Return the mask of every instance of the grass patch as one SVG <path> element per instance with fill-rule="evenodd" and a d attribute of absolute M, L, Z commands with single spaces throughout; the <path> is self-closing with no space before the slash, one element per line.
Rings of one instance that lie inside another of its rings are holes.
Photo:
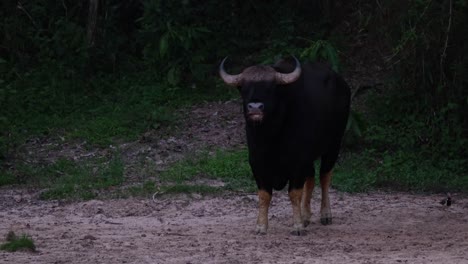
<path fill-rule="evenodd" d="M 40 195 L 41 199 L 92 199 L 96 197 L 99 191 L 111 189 L 122 184 L 124 180 L 124 163 L 119 157 L 115 157 L 108 161 L 101 159 L 78 163 L 64 159 L 60 159 L 55 163 L 41 167 L 27 166 L 23 165 L 20 169 L 24 183 L 35 185 L 45 189 Z"/>
<path fill-rule="evenodd" d="M 11 231 L 6 235 L 6 240 L 7 242 L 1 245 L 0 248 L 2 250 L 13 252 L 20 250 L 28 250 L 34 252 L 36 251 L 36 248 L 34 242 L 31 237 L 28 236 L 24 234 L 19 237 L 12 231 Z"/>
<path fill-rule="evenodd" d="M 6 171 L 0 171 L 0 186 L 13 184 L 16 183 L 16 179 L 14 175 L 10 172 Z"/>
<path fill-rule="evenodd" d="M 341 191 L 350 192 L 361 192 L 379 189 L 388 189 L 405 191 L 440 192 L 468 191 L 468 175 L 463 174 L 462 161 L 454 161 L 435 164 L 416 153 L 401 152 L 389 153 L 383 153 L 370 149 L 358 154 L 354 153 L 348 154 L 341 162 L 336 165 L 333 181 L 333 187 Z M 247 149 L 228 151 L 218 151 L 214 154 L 204 153 L 183 160 L 175 164 L 160 176 L 164 184 L 171 183 L 167 186 L 161 187 L 161 192 L 194 192 L 207 193 L 228 190 L 252 192 L 256 191 L 256 186 L 247 161 Z M 190 182 L 197 182 L 197 179 L 212 179 L 219 180 L 225 183 L 223 187 L 203 186 L 186 184 Z M 153 182 L 151 193 L 158 191 Z"/>
<path fill-rule="evenodd" d="M 390 189 L 406 191 L 429 191 L 438 192 L 457 191 L 468 192 L 468 176 L 463 169 L 463 160 L 444 161 L 439 163 L 435 163 L 426 159 L 416 153 L 405 152 L 401 151 L 392 153 L 387 152 L 381 153 L 371 149 L 358 154 L 353 154 L 347 157 L 336 167 L 333 182 L 333 186 L 342 191 L 355 192 L 367 191 L 373 189 Z"/>
<path fill-rule="evenodd" d="M 218 190 L 226 190 L 252 192 L 256 190 L 256 186 L 247 161 L 247 151 L 244 149 L 229 151 L 221 150 L 217 151 L 213 154 L 209 154 L 207 151 L 195 156 L 187 158 L 175 164 L 161 175 L 162 182 L 171 183 L 167 192 L 215 192 Z M 187 182 L 196 180 L 198 179 L 211 179 L 223 181 L 224 185 L 219 187 L 203 185 L 195 185 L 187 184 Z"/>
<path fill-rule="evenodd" d="M 91 164 L 74 164 L 66 161 L 58 164 L 59 166 L 64 165 L 61 171 L 62 175 L 55 180 L 50 188 L 41 194 L 41 199 L 62 199 L 71 198 L 92 199 L 96 197 L 97 191 L 104 190 L 121 185 L 124 180 L 123 171 L 124 173 L 124 165 L 121 159 L 117 158 L 113 158 L 112 160 L 97 165 Z"/>

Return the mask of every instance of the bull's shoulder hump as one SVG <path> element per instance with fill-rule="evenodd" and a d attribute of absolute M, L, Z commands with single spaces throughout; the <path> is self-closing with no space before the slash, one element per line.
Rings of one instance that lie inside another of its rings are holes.
<path fill-rule="evenodd" d="M 303 74 L 306 79 L 310 79 L 311 78 L 315 80 L 321 80 L 326 81 L 332 78 L 336 77 L 337 74 L 329 67 L 325 64 L 321 63 L 306 63 L 304 64 L 303 65 Z"/>

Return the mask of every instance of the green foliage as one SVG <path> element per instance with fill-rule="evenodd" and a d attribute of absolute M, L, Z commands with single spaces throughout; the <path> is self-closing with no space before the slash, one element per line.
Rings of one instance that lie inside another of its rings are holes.
<path fill-rule="evenodd" d="M 351 145 L 355 144 L 360 141 L 362 141 L 363 138 L 366 133 L 368 124 L 367 123 L 364 119 L 362 114 L 358 112 L 351 109 L 348 119 L 347 124 L 345 131 L 344 141 L 346 145 Z"/>
<path fill-rule="evenodd" d="M 384 134 L 379 137 L 389 139 L 380 143 L 391 142 L 400 142 L 403 148 L 418 147 L 433 159 L 443 159 L 454 160 L 467 155 L 467 142 L 468 119 L 466 115 L 468 108 L 468 94 L 466 78 L 462 78 L 468 73 L 467 46 L 460 44 L 467 41 L 468 30 L 465 25 L 468 8 L 464 1 L 439 1 L 422 0 L 418 1 L 409 1 L 406 6 L 397 7 L 395 2 L 385 1 L 383 7 L 390 9 L 405 9 L 406 12 L 400 12 L 398 18 L 386 25 L 387 33 L 383 37 L 393 43 L 393 52 L 389 60 L 397 77 L 386 97 L 374 102 L 377 129 Z M 390 125 L 392 130 L 384 129 Z M 392 141 L 396 138 L 395 134 L 399 137 L 397 141 Z M 388 134 L 393 130 L 393 136 Z"/>
<path fill-rule="evenodd" d="M 219 58 L 228 55 L 240 56 L 245 57 L 259 54 L 266 61 L 271 61 L 275 56 L 292 54 L 304 43 L 299 36 L 306 36 L 310 38 L 311 24 L 303 23 L 305 21 L 312 22 L 309 14 L 297 13 L 296 8 L 307 6 L 307 11 L 311 6 L 304 3 L 290 3 L 282 1 L 258 2 L 231 2 L 220 5 L 218 1 L 209 0 L 202 4 L 192 1 L 176 1 L 144 0 L 143 5 L 143 14 L 138 21 L 141 25 L 139 41 L 144 46 L 143 53 L 145 63 L 155 71 L 161 73 L 158 80 L 165 81 L 172 86 L 178 86 L 182 83 L 198 83 L 211 75 L 213 64 L 219 62 Z"/>
<path fill-rule="evenodd" d="M 468 191 L 467 178 L 468 180 L 467 161 L 462 154 L 465 150 L 460 148 L 468 143 L 461 132 L 451 133 L 450 130 L 461 128 L 456 126 L 450 127 L 435 127 L 433 123 L 438 114 L 423 117 L 417 111 L 406 109 L 406 100 L 414 98 L 410 91 L 402 91 L 398 89 L 384 95 L 373 93 L 369 94 L 368 103 L 374 110 L 366 115 L 367 123 L 366 129 L 363 134 L 365 139 L 361 147 L 368 150 L 346 159 L 337 172 L 338 189 L 358 191 L 377 188 L 391 188 L 404 190 L 427 191 Z M 416 101 L 411 108 L 421 109 Z M 436 131 L 442 131 L 441 135 L 435 137 Z"/>
<path fill-rule="evenodd" d="M 156 0 L 148 0 L 143 2 L 144 8 L 144 13 L 140 20 L 142 25 L 141 36 L 141 41 L 145 47 L 143 51 L 145 59 L 154 70 L 161 73 L 162 80 L 167 81 L 170 85 L 175 86 L 179 84 L 182 80 L 188 81 L 192 78 L 199 80 L 203 80 L 206 72 L 206 59 L 207 51 L 203 50 L 206 45 L 205 43 L 210 34 L 210 30 L 204 26 L 198 25 L 201 23 L 193 23 L 193 19 L 190 14 L 195 8 L 188 1 L 183 3 L 171 1 L 171 2 Z M 190 72 L 190 76 L 184 76 L 185 72 Z"/>
<path fill-rule="evenodd" d="M 366 137 L 372 145 L 378 149 L 389 149 L 393 151 L 399 150 L 411 152 L 416 150 L 432 162 L 436 162 L 444 160 L 449 161 L 461 160 L 466 150 L 464 147 L 468 144 L 468 140 L 463 133 L 459 123 L 454 123 L 450 124 L 448 120 L 441 120 L 444 110 L 440 113 L 433 113 L 432 116 L 423 116 L 415 110 L 411 110 L 407 100 L 413 96 L 410 91 L 405 92 L 398 89 L 395 93 L 388 93 L 384 98 L 380 95 L 371 95 L 370 100 L 376 105 L 374 113 L 368 117 L 373 122 L 369 125 Z M 420 106 L 418 102 L 414 102 L 411 108 L 420 109 L 426 106 Z M 401 104 L 395 104 L 398 99 Z M 466 168 L 466 166 L 462 166 L 460 169 Z M 457 115 L 454 111 L 452 115 Z M 439 123 L 442 127 L 438 126 Z"/>
<path fill-rule="evenodd" d="M 328 62 L 333 70 L 337 72 L 340 72 L 341 67 L 339 59 L 337 50 L 329 41 L 323 40 L 319 40 L 315 41 L 311 41 L 310 47 L 305 48 L 302 52 L 300 56 L 303 59 L 313 61 L 323 61 Z"/>
<path fill-rule="evenodd" d="M 188 158 L 175 164 L 161 175 L 161 179 L 167 182 L 175 183 L 178 186 L 185 186 L 188 181 L 207 178 L 208 179 L 215 179 L 223 181 L 226 185 L 221 188 L 228 190 L 243 191 L 254 191 L 255 187 L 249 166 L 247 162 L 247 155 L 246 150 L 239 150 L 237 151 L 218 151 L 214 154 L 204 153 L 200 154 L 195 157 Z M 185 187 L 176 187 L 178 188 L 185 189 Z M 190 189 L 191 187 L 186 187 Z"/>
<path fill-rule="evenodd" d="M 36 251 L 36 247 L 32 238 L 27 235 L 23 235 L 19 237 L 12 231 L 11 231 L 7 234 L 6 238 L 7 242 L 1 245 L 0 248 L 2 250 L 13 252 L 20 250 L 29 250 L 33 252 Z"/>
<path fill-rule="evenodd" d="M 385 59 L 391 77 L 385 80 L 382 91 L 371 90 L 366 100 L 366 113 L 357 117 L 365 121 L 365 129 L 361 131 L 353 129 L 348 123 L 348 128 L 364 136 L 365 140 L 360 143 L 362 149 L 372 149 L 373 151 L 352 160 L 355 167 L 369 169 L 353 170 L 353 175 L 343 178 L 352 185 L 352 176 L 356 178 L 362 186 L 390 186 L 403 189 L 432 190 L 458 189 L 466 191 L 466 183 L 468 162 L 466 158 L 468 141 L 468 120 L 465 114 L 468 110 L 466 78 L 461 77 L 468 73 L 466 50 L 467 29 L 464 25 L 468 14 L 465 1 L 441 1 L 419 0 L 417 1 L 380 1 L 379 4 L 359 3 L 354 8 L 359 16 L 359 33 L 372 39 L 376 47 L 391 47 L 391 52 Z M 371 162 L 367 159 L 371 154 L 377 162 Z M 352 112 L 350 120 L 355 119 Z"/>

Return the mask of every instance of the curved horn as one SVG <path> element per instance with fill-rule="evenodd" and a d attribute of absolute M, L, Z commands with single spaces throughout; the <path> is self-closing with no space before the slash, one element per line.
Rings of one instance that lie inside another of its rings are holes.
<path fill-rule="evenodd" d="M 242 80 L 242 74 L 234 75 L 227 74 L 224 68 L 224 64 L 228 57 L 225 57 L 221 63 L 219 69 L 219 73 L 224 82 L 229 85 L 234 86 L 239 86 Z"/>
<path fill-rule="evenodd" d="M 278 73 L 278 71 L 275 75 L 276 82 L 279 84 L 287 84 L 291 83 L 295 81 L 300 77 L 301 73 L 301 67 L 300 63 L 296 57 L 294 56 L 293 55 L 294 60 L 295 58 L 296 66 L 293 72 L 284 74 L 282 73 Z"/>

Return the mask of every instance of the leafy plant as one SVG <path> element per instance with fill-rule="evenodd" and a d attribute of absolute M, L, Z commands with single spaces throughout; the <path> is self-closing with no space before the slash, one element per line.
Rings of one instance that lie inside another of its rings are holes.
<path fill-rule="evenodd" d="M 211 32 L 208 28 L 198 25 L 194 25 L 189 19 L 189 14 L 193 7 L 188 3 L 183 4 L 182 6 L 178 3 L 167 2 L 155 0 L 148 0 L 143 2 L 145 8 L 145 12 L 140 20 L 143 26 L 142 33 L 142 39 L 145 43 L 144 54 L 146 61 L 159 72 L 166 75 L 162 80 L 167 81 L 170 85 L 175 86 L 184 80 L 202 80 L 206 71 L 204 71 L 206 59 L 203 46 L 207 38 Z M 174 19 L 174 13 L 179 15 L 179 19 Z M 190 76 L 183 76 L 189 71 Z"/>
<path fill-rule="evenodd" d="M 354 110 L 351 110 L 348 118 L 347 125 L 345 131 L 345 143 L 350 144 L 356 143 L 358 141 L 362 139 L 363 139 L 367 129 L 367 124 L 364 119 L 362 114 Z"/>
<path fill-rule="evenodd" d="M 336 49 L 329 41 L 323 40 L 318 40 L 316 41 L 311 41 L 310 46 L 304 49 L 301 54 L 300 57 L 307 60 L 314 61 L 323 61 L 328 62 L 333 70 L 337 72 L 340 72 L 341 65 L 339 60 L 338 53 Z"/>
<path fill-rule="evenodd" d="M 12 231 L 11 231 L 6 235 L 6 240 L 7 242 L 1 245 L 0 248 L 2 250 L 13 252 L 20 250 L 29 250 L 33 252 L 36 251 L 36 247 L 34 243 L 34 242 L 30 236 L 23 234 L 23 235 L 19 237 Z"/>

